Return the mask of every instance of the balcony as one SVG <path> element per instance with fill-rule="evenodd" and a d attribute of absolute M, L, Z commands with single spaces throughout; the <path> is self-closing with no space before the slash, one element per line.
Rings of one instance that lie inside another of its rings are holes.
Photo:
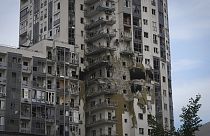
<path fill-rule="evenodd" d="M 79 90 L 76 88 L 72 88 L 74 89 L 69 89 L 69 94 L 72 96 L 78 96 L 79 94 Z"/>
<path fill-rule="evenodd" d="M 87 66 L 86 70 L 89 71 L 90 71 L 103 66 L 111 66 L 111 64 L 109 60 L 107 60 L 99 59 L 95 61 Z"/>
<path fill-rule="evenodd" d="M 29 82 L 27 81 L 22 81 L 22 85 L 25 86 L 29 86 Z"/>
<path fill-rule="evenodd" d="M 114 102 L 105 102 L 97 104 L 92 107 L 90 107 L 90 111 L 93 112 L 104 109 L 115 109 L 117 106 L 118 105 Z"/>
<path fill-rule="evenodd" d="M 116 51 L 116 49 L 115 48 L 107 47 L 92 47 L 94 48 L 89 48 L 86 54 L 84 55 L 88 56 L 95 55 L 108 51 Z"/>
<path fill-rule="evenodd" d="M 123 50 L 119 53 L 122 55 L 129 56 L 133 56 L 134 54 L 134 52 L 130 49 L 129 48 L 124 50 Z"/>
<path fill-rule="evenodd" d="M 31 104 L 31 99 L 29 98 L 21 98 L 21 103 Z"/>
<path fill-rule="evenodd" d="M 24 66 L 23 64 L 22 68 L 22 72 L 27 73 L 31 73 L 31 68 L 30 70 L 29 66 Z"/>
<path fill-rule="evenodd" d="M 0 131 L 5 131 L 5 125 L 0 125 Z"/>
<path fill-rule="evenodd" d="M 4 92 L 0 92 L 0 98 L 5 97 L 6 97 L 6 93 L 3 91 Z"/>
<path fill-rule="evenodd" d="M 58 25 L 59 23 L 60 25 L 60 19 L 58 19 L 54 21 L 54 26 Z"/>
<path fill-rule="evenodd" d="M 21 114 L 20 118 L 26 120 L 30 120 L 31 118 L 30 112 L 25 113 L 27 112 L 22 112 L 21 110 Z"/>
<path fill-rule="evenodd" d="M 116 20 L 112 18 L 113 19 L 108 20 L 102 19 L 100 19 L 94 22 L 91 22 L 91 24 L 85 26 L 85 29 L 88 30 L 89 30 L 102 25 L 111 25 L 115 24 Z"/>
<path fill-rule="evenodd" d="M 32 84 L 34 88 L 41 89 L 46 89 L 46 85 L 38 82 L 36 81 L 32 81 Z"/>
<path fill-rule="evenodd" d="M 92 92 L 88 92 L 87 95 L 88 98 L 97 96 L 102 95 L 116 94 L 117 92 L 117 90 L 115 89 L 101 89 L 103 90 L 99 90 Z"/>
<path fill-rule="evenodd" d="M 79 76 L 77 75 L 71 75 L 73 76 L 68 76 L 68 78 L 69 80 L 74 82 L 78 82 L 79 78 L 78 80 Z"/>
<path fill-rule="evenodd" d="M 29 128 L 20 128 L 20 132 L 23 133 L 27 133 L 27 134 L 31 133 L 31 129 Z"/>
<path fill-rule="evenodd" d="M 43 77 L 46 77 L 46 70 L 43 68 L 40 67 L 36 70 L 38 71 L 33 71 L 33 74 Z"/>
<path fill-rule="evenodd" d="M 131 41 L 132 39 L 132 33 L 130 32 L 125 32 L 121 33 L 121 39 L 125 41 Z"/>
<path fill-rule="evenodd" d="M 88 17 L 92 17 L 101 12 L 110 13 L 114 12 L 115 10 L 115 8 L 114 7 L 106 6 L 106 5 L 102 3 L 103 2 L 102 0 L 101 4 L 99 5 L 93 10 L 88 11 L 88 10 L 85 11 L 84 16 L 88 18 Z"/>
<path fill-rule="evenodd" d="M 3 116 L 5 116 L 5 107 L 2 109 L 0 109 L 0 114 L 1 118 Z"/>
<path fill-rule="evenodd" d="M 95 121 L 87 124 L 86 127 L 89 128 L 101 125 L 105 124 L 109 124 L 112 125 L 117 123 L 117 120 L 115 119 L 102 119 Z"/>
<path fill-rule="evenodd" d="M 52 122 L 50 123 L 55 122 L 55 116 L 50 115 L 52 116 L 50 116 L 46 115 L 46 121 L 48 122 Z"/>
<path fill-rule="evenodd" d="M 6 85 L 6 78 L 2 77 L 0 77 L 0 84 L 5 85 Z"/>
<path fill-rule="evenodd" d="M 22 27 L 19 31 L 19 35 L 25 34 L 27 31 L 27 26 Z"/>
<path fill-rule="evenodd" d="M 123 23 L 125 27 L 129 27 L 130 29 L 131 25 L 131 19 L 129 18 L 124 18 L 124 19 Z"/>
<path fill-rule="evenodd" d="M 85 0 L 84 3 L 88 5 L 94 4 L 95 3 L 99 1 L 97 0 Z"/>
<path fill-rule="evenodd" d="M 114 37 L 115 37 L 115 33 L 113 32 L 109 32 L 100 31 L 92 33 L 92 35 L 87 37 L 88 38 L 84 40 L 86 41 L 84 42 L 91 43 L 103 38 L 110 39 Z"/>
<path fill-rule="evenodd" d="M 79 63 L 79 60 L 78 59 L 74 59 L 70 61 L 70 65 L 68 66 L 73 67 L 78 67 Z"/>
<path fill-rule="evenodd" d="M 3 62 L 0 62 L 0 69 L 7 69 L 7 63 Z"/>

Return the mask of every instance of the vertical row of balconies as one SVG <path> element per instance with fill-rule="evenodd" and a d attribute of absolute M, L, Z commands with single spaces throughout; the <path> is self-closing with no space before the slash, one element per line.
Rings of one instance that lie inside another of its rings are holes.
<path fill-rule="evenodd" d="M 109 74 L 105 74 L 108 68 L 112 67 L 113 59 L 111 55 L 116 49 L 112 43 L 112 39 L 116 37 L 116 29 L 113 27 L 116 22 L 116 18 L 114 16 L 115 6 L 114 1 L 110 0 L 103 0 L 99 1 L 93 0 L 86 0 L 85 3 L 88 9 L 84 12 L 88 23 L 85 27 L 86 33 L 86 37 L 85 41 L 87 44 L 87 50 L 85 54 L 87 58 L 88 64 L 86 70 L 90 74 L 87 74 L 86 79 L 87 86 L 86 87 L 86 101 L 87 105 L 86 112 L 86 135 L 115 135 L 117 132 L 106 132 L 106 129 L 110 128 L 113 131 L 117 122 L 115 118 L 115 114 L 110 111 L 114 111 L 117 107 L 117 103 L 109 100 L 104 100 L 111 95 L 117 93 L 116 88 L 111 85 L 109 86 L 102 86 L 105 84 L 111 83 L 112 79 Z M 92 104 L 93 99 L 94 100 L 98 101 L 99 97 L 103 97 L 100 103 Z M 100 70 L 100 78 L 96 73 Z M 98 89 L 91 89 L 96 87 Z M 98 130 L 98 129 L 100 128 L 100 134 Z M 99 113 L 104 115 L 99 115 Z"/>

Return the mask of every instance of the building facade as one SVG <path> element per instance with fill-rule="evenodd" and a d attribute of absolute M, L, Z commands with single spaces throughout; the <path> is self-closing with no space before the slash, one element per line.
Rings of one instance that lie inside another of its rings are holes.
<path fill-rule="evenodd" d="M 76 135 L 80 132 L 78 128 L 81 123 L 79 117 L 79 82 L 78 55 L 75 51 L 74 46 L 67 46 L 67 44 L 53 41 L 48 41 L 44 40 L 26 50 L 10 48 L 1 46 L 0 58 L 1 62 L 1 100 L 1 131 L 5 131 L 5 134 L 13 133 L 20 134 L 22 133 L 38 135 L 60 136 L 67 135 Z"/>
<path fill-rule="evenodd" d="M 111 136 L 131 136 L 142 135 L 147 136 L 151 134 L 151 129 L 148 123 L 148 119 L 155 115 L 160 124 L 169 129 L 173 127 L 173 110 L 171 78 L 170 41 L 169 37 L 168 14 L 167 0 L 20 0 L 20 30 L 19 39 L 20 49 L 9 49 L 2 47 L 2 62 L 6 62 L 2 67 L 3 83 L 2 88 L 7 92 L 1 99 L 2 105 L 6 105 L 4 116 L 1 116 L 1 121 L 4 122 L 2 129 L 6 131 L 20 132 L 32 134 L 51 135 Z M 22 69 L 26 66 L 31 70 L 28 73 Z M 27 117 L 22 117 L 22 113 L 27 112 Z M 31 82 L 27 86 L 24 84 L 26 81 Z M 20 99 L 9 98 L 13 96 Z M 28 59 L 28 63 L 24 61 Z M 14 90 L 22 90 L 18 92 Z"/>

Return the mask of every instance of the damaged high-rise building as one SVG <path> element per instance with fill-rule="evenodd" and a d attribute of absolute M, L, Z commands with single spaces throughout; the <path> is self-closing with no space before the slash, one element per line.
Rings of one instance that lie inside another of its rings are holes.
<path fill-rule="evenodd" d="M 45 135 L 56 136 L 134 136 L 141 135 L 146 136 L 151 135 L 151 128 L 148 123 L 148 119 L 154 116 L 165 128 L 170 129 L 173 127 L 173 111 L 171 77 L 171 67 L 167 0 L 20 0 L 20 28 L 19 39 L 20 49 L 9 49 L 4 47 L 0 47 L 1 73 L 1 110 L 1 130 L 7 132 L 15 132 L 23 134 Z M 24 70 L 27 66 L 28 72 Z M 16 82 L 12 82 L 15 77 Z M 27 86 L 24 84 L 27 80 Z"/>

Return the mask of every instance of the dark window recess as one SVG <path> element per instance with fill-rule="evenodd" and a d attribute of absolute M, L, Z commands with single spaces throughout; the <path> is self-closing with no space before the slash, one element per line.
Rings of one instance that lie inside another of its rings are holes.
<path fill-rule="evenodd" d="M 132 84 L 131 87 L 131 91 L 132 93 L 141 92 L 142 88 L 142 86 L 137 84 Z"/>
<path fill-rule="evenodd" d="M 133 25 L 138 26 L 140 26 L 139 19 L 140 18 L 134 17 L 133 20 Z"/>
<path fill-rule="evenodd" d="M 158 72 L 154 72 L 154 79 L 156 82 L 160 82 L 160 73 Z"/>
<path fill-rule="evenodd" d="M 83 65 L 84 61 L 84 58 L 81 58 L 81 62 Z"/>
<path fill-rule="evenodd" d="M 33 67 L 33 71 L 37 71 L 37 67 Z"/>
<path fill-rule="evenodd" d="M 141 34 L 142 34 L 141 30 L 138 29 L 133 32 L 135 32 L 134 35 L 135 39 L 141 40 Z"/>
<path fill-rule="evenodd" d="M 57 5 L 57 9 L 60 10 L 60 1 Z"/>
<path fill-rule="evenodd" d="M 142 113 L 138 113 L 138 116 L 140 120 L 143 120 L 143 114 Z"/>
<path fill-rule="evenodd" d="M 155 70 L 159 70 L 160 68 L 160 62 L 158 58 L 153 58 L 153 62 L 154 68 Z"/>
<path fill-rule="evenodd" d="M 80 4 L 80 10 L 83 10 L 84 8 L 83 4 Z"/>
<path fill-rule="evenodd" d="M 16 79 L 16 73 L 14 72 L 12 72 L 12 78 Z"/>
<path fill-rule="evenodd" d="M 126 66 L 126 62 L 121 63 L 124 65 L 122 66 Z"/>
<path fill-rule="evenodd" d="M 150 37 L 148 35 L 148 32 L 144 32 L 144 37 L 146 38 Z"/>
<path fill-rule="evenodd" d="M 73 44 L 75 44 L 75 29 L 73 28 L 69 28 L 69 44 L 75 45 Z"/>
<path fill-rule="evenodd" d="M 136 51 L 142 53 L 143 49 L 142 48 L 142 44 L 138 43 L 134 43 L 134 51 Z"/>
<path fill-rule="evenodd" d="M 145 71 L 144 73 L 143 69 L 139 68 L 132 68 L 130 71 L 130 76 L 131 80 L 138 79 L 145 79 Z"/>

